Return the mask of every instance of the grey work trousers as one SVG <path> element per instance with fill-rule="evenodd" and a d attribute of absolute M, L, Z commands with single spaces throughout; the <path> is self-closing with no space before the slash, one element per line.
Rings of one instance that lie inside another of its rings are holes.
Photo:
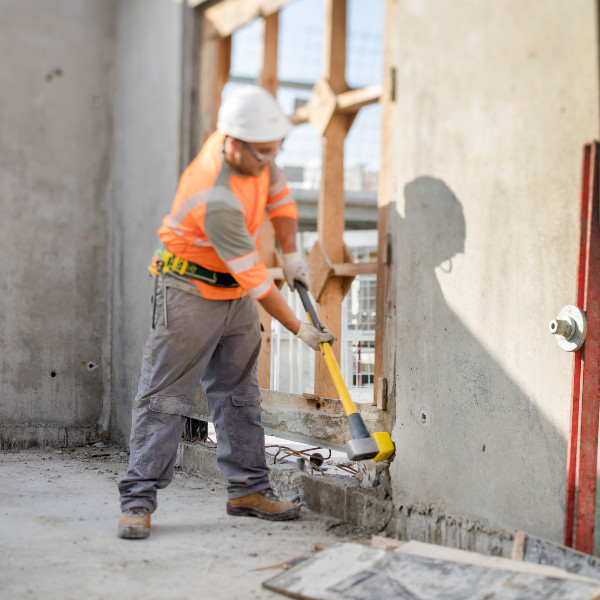
<path fill-rule="evenodd" d="M 269 473 L 264 452 L 264 432 L 261 420 L 260 395 L 256 373 L 261 341 L 260 324 L 256 303 L 247 296 L 233 300 L 211 300 L 174 288 L 167 288 L 167 328 L 164 319 L 163 295 L 159 285 L 156 301 L 156 321 L 144 348 L 142 368 L 137 397 L 133 405 L 129 468 L 127 474 L 118 484 L 122 511 L 139 506 L 154 511 L 157 505 L 157 490 L 166 487 L 172 480 L 178 445 L 185 423 L 191 412 L 193 395 L 200 381 L 205 392 L 218 440 L 217 449 L 218 465 L 228 481 L 228 498 L 237 498 L 269 488 Z"/>

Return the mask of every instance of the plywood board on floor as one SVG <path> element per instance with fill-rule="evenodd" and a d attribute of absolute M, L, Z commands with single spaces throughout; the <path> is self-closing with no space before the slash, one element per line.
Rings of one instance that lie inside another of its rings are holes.
<path fill-rule="evenodd" d="M 482 567 L 492 568 L 515 572 L 531 573 L 546 577 L 555 577 L 586 582 L 600 587 L 600 584 L 593 579 L 580 574 L 569 572 L 557 566 L 546 564 L 535 564 L 531 562 L 523 562 L 502 557 L 488 555 L 411 540 L 401 545 L 396 551 L 425 558 L 453 561 L 459 563 L 476 565 Z"/>
<path fill-rule="evenodd" d="M 558 576 L 548 576 L 537 573 L 496 568 L 472 563 L 413 555 L 402 551 L 408 544 L 394 551 L 380 549 L 354 543 L 342 543 L 333 545 L 263 584 L 265 588 L 301 600 L 365 600 L 391 598 L 418 600 L 432 600 L 442 598 L 446 600 L 482 600 L 486 598 L 497 600 L 594 600 L 600 598 L 600 587 L 598 583 L 580 579 L 569 579 Z"/>
<path fill-rule="evenodd" d="M 512 559 L 543 565 L 549 565 L 563 569 L 568 572 L 600 580 L 600 559 L 557 543 L 534 536 L 517 530 L 513 546 Z"/>

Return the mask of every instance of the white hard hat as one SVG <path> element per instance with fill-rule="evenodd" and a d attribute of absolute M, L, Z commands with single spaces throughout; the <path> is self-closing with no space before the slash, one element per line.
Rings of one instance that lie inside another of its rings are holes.
<path fill-rule="evenodd" d="M 248 142 L 267 142 L 283 139 L 293 127 L 292 123 L 286 118 L 273 96 L 262 87 L 251 85 L 235 90 L 221 105 L 218 115 L 217 130 L 231 137 Z"/>

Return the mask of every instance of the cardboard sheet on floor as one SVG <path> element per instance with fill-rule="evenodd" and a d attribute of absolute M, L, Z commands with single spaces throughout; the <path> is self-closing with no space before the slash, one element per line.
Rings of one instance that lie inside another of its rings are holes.
<path fill-rule="evenodd" d="M 310 557 L 286 571 L 266 581 L 263 586 L 268 589 L 301 600 L 382 600 L 388 598 L 418 600 L 482 600 L 486 598 L 497 600 L 595 600 L 600 599 L 600 586 L 597 581 L 566 573 L 560 569 L 494 557 L 485 557 L 476 553 L 460 551 L 429 544 L 410 542 L 394 550 L 387 550 L 356 543 L 337 543 Z M 487 558 L 498 563 L 492 567 L 485 564 Z M 460 562 L 453 560 L 451 556 L 460 556 Z M 523 571 L 520 566 L 527 565 Z"/>

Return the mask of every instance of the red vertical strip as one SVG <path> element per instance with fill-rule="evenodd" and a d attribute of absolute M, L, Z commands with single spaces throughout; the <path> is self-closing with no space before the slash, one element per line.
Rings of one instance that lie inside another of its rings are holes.
<path fill-rule="evenodd" d="M 574 359 L 571 404 L 571 419 L 569 437 L 567 464 L 565 528 L 564 535 L 564 545 L 571 547 L 573 543 L 574 529 L 576 480 L 578 447 L 581 379 L 581 366 L 583 350 L 581 349 L 574 353 Z M 583 307 L 585 294 L 585 276 L 587 264 L 587 229 L 589 194 L 590 168 L 591 144 L 585 144 L 583 151 L 583 160 L 580 199 L 580 238 L 577 271 L 576 293 L 577 299 L 575 304 L 579 307 Z"/>
<path fill-rule="evenodd" d="M 577 490 L 577 504 L 575 530 L 575 548 L 589 554 L 593 554 L 596 494 L 598 441 L 600 398 L 600 220 L 599 191 L 599 175 L 600 145 L 595 141 L 592 147 L 591 164 L 592 168 L 591 189 L 588 206 L 587 225 L 587 263 L 584 305 L 588 327 L 586 341 L 583 348 L 581 401 L 580 412 L 578 462 L 576 486 Z"/>
<path fill-rule="evenodd" d="M 565 528 L 564 535 L 564 545 L 571 547 L 573 543 L 574 528 L 575 498 L 577 463 L 578 448 L 579 418 L 581 379 L 581 363 L 582 349 L 575 351 L 574 359 L 571 404 L 571 421 L 570 426 L 567 465 L 566 498 Z"/>

